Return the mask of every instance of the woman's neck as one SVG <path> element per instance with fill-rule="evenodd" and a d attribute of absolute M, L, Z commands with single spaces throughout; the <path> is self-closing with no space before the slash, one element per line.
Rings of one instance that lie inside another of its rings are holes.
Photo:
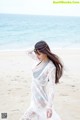
<path fill-rule="evenodd" d="M 44 63 L 49 61 L 49 58 L 47 57 L 41 62 L 45 62 Z"/>

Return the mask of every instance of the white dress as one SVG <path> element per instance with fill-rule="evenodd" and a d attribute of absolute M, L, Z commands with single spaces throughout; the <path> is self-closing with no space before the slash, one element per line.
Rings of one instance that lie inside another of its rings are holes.
<path fill-rule="evenodd" d="M 26 110 L 24 114 L 21 118 L 20 120 L 61 120 L 60 116 L 58 115 L 54 109 L 53 102 L 54 95 L 55 91 L 55 67 L 51 60 L 48 61 L 44 63 L 45 62 L 42 62 L 34 67 L 32 70 L 33 74 L 32 78 L 31 91 L 32 92 L 31 101 L 30 107 Z M 27 51 L 27 54 L 34 59 L 37 60 L 37 58 L 34 52 L 32 51 Z M 52 114 L 51 118 L 47 118 L 47 108 L 51 108 L 52 110 Z"/>

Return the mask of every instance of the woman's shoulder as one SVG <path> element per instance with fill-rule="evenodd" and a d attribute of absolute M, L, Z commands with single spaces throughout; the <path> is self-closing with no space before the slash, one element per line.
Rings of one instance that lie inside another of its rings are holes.
<path fill-rule="evenodd" d="M 49 64 L 48 65 L 49 69 L 55 69 L 55 67 L 54 63 L 50 60 L 49 59 Z"/>

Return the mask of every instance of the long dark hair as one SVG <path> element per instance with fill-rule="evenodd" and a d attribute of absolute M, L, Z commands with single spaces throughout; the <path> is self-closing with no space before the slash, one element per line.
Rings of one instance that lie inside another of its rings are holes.
<path fill-rule="evenodd" d="M 59 83 L 59 79 L 60 79 L 63 73 L 63 66 L 60 59 L 59 58 L 56 54 L 52 53 L 48 45 L 45 41 L 41 40 L 42 41 L 37 42 L 34 47 L 35 47 L 34 50 L 34 52 L 38 54 L 38 50 L 39 51 L 47 55 L 48 58 L 52 61 L 55 66 L 56 69 L 55 74 L 55 83 Z"/>

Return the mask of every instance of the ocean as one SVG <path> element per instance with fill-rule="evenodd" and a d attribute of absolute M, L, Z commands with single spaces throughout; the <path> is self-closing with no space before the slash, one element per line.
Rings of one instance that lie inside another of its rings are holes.
<path fill-rule="evenodd" d="M 68 16 L 58 16 L 34 15 L 29 15 L 11 14 L 0 14 L 0 50 L 23 50 L 28 48 L 29 47 L 33 47 L 37 41 L 43 40 L 47 42 L 51 48 L 80 48 L 80 17 Z"/>

